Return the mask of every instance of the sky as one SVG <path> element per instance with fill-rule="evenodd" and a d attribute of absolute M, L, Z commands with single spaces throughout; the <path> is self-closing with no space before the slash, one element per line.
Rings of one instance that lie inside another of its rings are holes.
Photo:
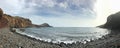
<path fill-rule="evenodd" d="M 38 24 L 38 25 L 43 23 L 47 23 L 51 25 L 51 26 L 58 27 L 94 27 L 105 23 L 108 16 L 109 15 L 119 11 L 120 9 L 119 3 L 120 1 L 118 0 L 0 0 L 0 9 L 1 7 L 4 11 L 4 13 L 9 14 L 13 16 L 20 16 L 25 18 L 29 18 L 32 22 L 34 24 Z"/>
<path fill-rule="evenodd" d="M 120 0 L 97 0 L 96 4 L 95 5 L 96 15 L 97 13 L 96 22 L 94 22 L 98 25 L 103 24 L 105 23 L 108 16 L 112 14 L 114 14 L 120 11 Z"/>

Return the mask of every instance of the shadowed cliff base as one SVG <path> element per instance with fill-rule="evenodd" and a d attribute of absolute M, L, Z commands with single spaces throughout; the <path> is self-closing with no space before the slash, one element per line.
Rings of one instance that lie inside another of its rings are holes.
<path fill-rule="evenodd" d="M 13 16 L 5 14 L 4 14 L 2 9 L 0 7 L 0 28 L 5 27 L 19 28 L 33 27 L 51 27 L 49 24 L 45 23 L 41 24 L 43 25 L 38 25 L 32 24 L 31 20 L 29 20 L 29 19 L 17 16 Z"/>

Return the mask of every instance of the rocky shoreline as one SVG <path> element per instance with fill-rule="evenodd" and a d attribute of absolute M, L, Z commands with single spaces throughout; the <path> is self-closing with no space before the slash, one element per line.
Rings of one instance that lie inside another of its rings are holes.
<path fill-rule="evenodd" d="M 0 29 L 0 48 L 62 48 L 64 47 L 59 47 L 61 46 L 54 44 L 50 44 L 49 42 L 49 44 L 46 42 L 40 41 L 33 38 L 28 37 L 14 32 L 12 32 L 8 29 L 10 28 L 2 28 L 4 29 Z"/>
<path fill-rule="evenodd" d="M 12 32 L 8 29 L 10 28 L 2 28 L 4 29 L 0 29 L 0 48 L 120 48 L 120 37 L 119 33 L 120 31 L 110 31 L 111 33 L 107 35 L 102 38 L 98 39 L 100 40 L 95 40 L 88 42 L 85 44 L 79 42 L 70 44 L 67 44 L 63 43 L 57 44 L 50 42 L 46 42 L 39 40 L 38 40 L 34 38 L 29 37 L 24 35 L 18 34 L 20 33 Z"/>

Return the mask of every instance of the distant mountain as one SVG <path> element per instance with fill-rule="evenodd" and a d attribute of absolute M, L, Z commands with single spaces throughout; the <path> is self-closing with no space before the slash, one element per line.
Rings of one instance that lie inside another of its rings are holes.
<path fill-rule="evenodd" d="M 109 16 L 108 15 L 107 22 L 103 25 L 99 26 L 99 27 L 112 29 L 120 29 L 120 12 L 116 12 L 118 13 L 113 14 Z"/>
<path fill-rule="evenodd" d="M 41 25 L 38 25 L 32 24 L 31 20 L 29 20 L 29 19 L 17 16 L 14 16 L 14 17 L 10 15 L 4 14 L 2 9 L 0 7 L 0 28 L 5 27 L 11 27 L 16 28 L 20 28 L 33 27 L 51 27 L 49 24 L 45 23 Z"/>

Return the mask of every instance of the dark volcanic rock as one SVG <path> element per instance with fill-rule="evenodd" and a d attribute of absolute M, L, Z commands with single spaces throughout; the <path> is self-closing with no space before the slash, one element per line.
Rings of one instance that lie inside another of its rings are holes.
<path fill-rule="evenodd" d="M 42 23 L 44 24 L 38 25 L 33 24 L 33 27 L 53 27 L 51 26 L 47 23 Z"/>
<path fill-rule="evenodd" d="M 120 12 L 110 15 L 107 19 L 107 22 L 103 25 L 99 26 L 102 27 L 112 29 L 120 29 Z"/>
<path fill-rule="evenodd" d="M 39 26 L 43 27 L 51 27 L 48 23 L 44 23 Z"/>
<path fill-rule="evenodd" d="M 0 7 L 0 19 L 2 17 L 3 13 L 2 9 Z"/>

